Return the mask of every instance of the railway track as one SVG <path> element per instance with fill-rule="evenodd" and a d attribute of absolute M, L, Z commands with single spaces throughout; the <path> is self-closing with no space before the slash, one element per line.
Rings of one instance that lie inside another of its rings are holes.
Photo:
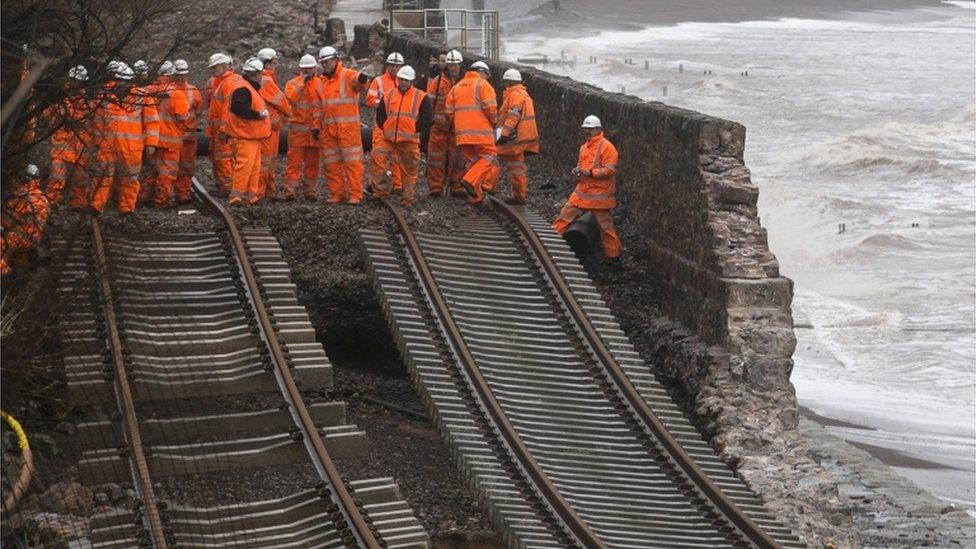
<path fill-rule="evenodd" d="M 361 230 L 361 240 L 392 331 L 431 414 L 492 519 L 510 545 L 530 547 L 803 547 L 799 539 L 767 513 L 758 498 L 715 456 L 640 359 L 565 243 L 537 215 L 492 200 L 492 214 L 473 215 L 449 236 L 414 235 L 403 218 L 388 204 L 397 222 L 395 232 Z"/>
<path fill-rule="evenodd" d="M 428 547 L 428 537 L 389 478 L 351 482 L 340 475 L 333 460 L 357 455 L 364 449 L 365 434 L 345 422 L 345 404 L 311 398 L 314 393 L 331 387 L 331 367 L 296 296 L 276 240 L 264 230 L 238 230 L 229 214 L 194 181 L 195 198 L 217 215 L 220 229 L 212 233 L 164 235 L 107 236 L 97 219 L 92 221 L 92 239 L 69 250 L 60 289 L 70 300 L 62 322 L 68 397 L 72 403 L 92 406 L 94 419 L 77 426 L 82 453 L 78 468 L 81 482 L 92 485 L 115 483 L 133 486 L 134 504 L 128 509 L 97 513 L 90 521 L 87 538 L 93 547 L 381 547 Z M 253 482 L 266 497 L 234 500 L 212 492 L 174 500 L 173 494 L 231 491 L 231 484 Z M 278 478 L 303 488 L 283 493 Z"/>

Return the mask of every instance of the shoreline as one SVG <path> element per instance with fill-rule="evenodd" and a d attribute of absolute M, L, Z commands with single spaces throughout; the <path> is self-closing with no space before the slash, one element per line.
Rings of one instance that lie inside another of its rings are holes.
<path fill-rule="evenodd" d="M 658 26 L 671 26 L 683 23 L 737 23 L 760 20 L 775 20 L 785 18 L 812 19 L 837 19 L 852 13 L 875 13 L 946 5 L 940 0 L 828 0 L 821 2 L 810 0 L 796 0 L 785 2 L 774 0 L 748 0 L 732 3 L 716 0 L 689 0 L 680 4 L 662 0 L 612 0 L 613 9 L 607 9 L 607 5 L 586 0 L 558 0 L 560 11 L 554 12 L 552 1 L 538 8 L 524 18 L 506 23 L 509 37 L 527 30 L 529 24 L 537 31 L 551 35 L 580 36 L 581 31 L 633 31 Z M 549 28 L 539 29 L 540 23 Z"/>

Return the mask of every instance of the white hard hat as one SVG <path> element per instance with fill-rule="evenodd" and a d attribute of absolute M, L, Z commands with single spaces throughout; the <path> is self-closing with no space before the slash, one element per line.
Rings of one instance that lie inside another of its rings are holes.
<path fill-rule="evenodd" d="M 299 65 L 300 68 L 314 68 L 317 64 L 315 57 L 309 54 L 305 54 L 300 58 Z"/>
<path fill-rule="evenodd" d="M 413 81 L 416 76 L 415 71 L 410 65 L 405 65 L 399 69 L 396 75 L 397 78 L 401 78 L 407 80 Z"/>
<path fill-rule="evenodd" d="M 338 56 L 338 51 L 333 47 L 329 46 L 325 46 L 319 50 L 318 61 L 323 61 L 329 59 L 334 58 Z"/>
<path fill-rule="evenodd" d="M 82 82 L 88 80 L 88 73 L 86 67 L 79 65 L 68 70 L 68 75 L 69 77 Z"/>
<path fill-rule="evenodd" d="M 471 65 L 469 70 L 483 71 L 490 74 L 490 70 L 487 64 L 482 61 L 477 61 Z"/>
<path fill-rule="evenodd" d="M 26 176 L 33 179 L 39 176 L 39 171 L 38 167 L 34 164 L 28 164 L 25 171 Z"/>
<path fill-rule="evenodd" d="M 262 61 L 256 57 L 252 57 L 242 64 L 242 70 L 245 72 L 260 72 L 264 69 L 264 65 Z"/>
<path fill-rule="evenodd" d="M 602 124 L 600 120 L 597 116 L 593 115 L 589 115 L 585 117 L 585 118 L 580 128 L 602 128 Z"/>
<path fill-rule="evenodd" d="M 185 75 L 189 73 L 189 66 L 186 60 L 182 59 L 177 59 L 174 63 L 174 68 L 175 74 L 180 75 Z"/>
<path fill-rule="evenodd" d="M 165 76 L 170 76 L 176 73 L 174 63 L 166 59 L 162 64 L 159 69 L 159 74 Z"/>
<path fill-rule="evenodd" d="M 446 56 L 446 64 L 458 64 L 462 63 L 463 59 L 462 54 L 457 50 L 455 49 L 448 52 Z"/>
<path fill-rule="evenodd" d="M 515 69 L 508 69 L 504 72 L 502 80 L 507 81 L 522 82 L 522 78 L 520 72 Z"/>
<path fill-rule="evenodd" d="M 118 79 L 123 80 L 132 80 L 135 76 L 134 72 L 126 63 L 122 62 L 115 62 L 117 63 L 112 70 L 113 76 Z"/>
<path fill-rule="evenodd" d="M 215 53 L 209 57 L 208 67 L 213 67 L 220 64 L 229 64 L 233 61 L 229 56 L 223 53 Z"/>
<path fill-rule="evenodd" d="M 145 61 L 140 59 L 133 64 L 133 68 L 137 73 L 142 74 L 148 74 L 148 65 Z"/>
<path fill-rule="evenodd" d="M 272 61 L 278 59 L 278 54 L 274 49 L 270 48 L 264 48 L 259 50 L 257 54 L 257 58 L 263 61 Z"/>
<path fill-rule="evenodd" d="M 114 76 L 114 73 L 122 62 L 117 60 L 111 60 L 107 63 L 106 67 L 109 73 L 112 73 Z"/>
<path fill-rule="evenodd" d="M 404 58 L 400 53 L 394 52 L 390 53 L 386 59 L 386 64 L 395 65 L 404 65 Z"/>

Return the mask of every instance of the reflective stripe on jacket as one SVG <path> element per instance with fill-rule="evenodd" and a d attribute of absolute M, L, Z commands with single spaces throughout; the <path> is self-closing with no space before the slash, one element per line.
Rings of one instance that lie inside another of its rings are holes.
<path fill-rule="evenodd" d="M 169 81 L 164 77 L 160 77 L 159 81 L 148 87 L 148 92 L 157 108 L 160 120 L 159 137 L 159 146 L 171 149 L 182 147 L 183 135 L 189 128 L 189 103 L 184 91 Z"/>
<path fill-rule="evenodd" d="M 265 69 L 262 73 L 262 83 L 259 91 L 261 96 L 265 101 L 268 106 L 272 130 L 280 129 L 290 114 L 291 110 L 289 103 L 281 89 L 277 85 L 273 71 Z"/>
<path fill-rule="evenodd" d="M 581 147 L 577 166 L 584 172 L 569 199 L 568 203 L 585 209 L 609 209 L 615 207 L 615 177 L 618 158 L 617 150 L 604 136 L 602 132 L 597 135 L 588 139 Z"/>
<path fill-rule="evenodd" d="M 384 98 L 389 90 L 396 88 L 396 79 L 385 72 L 371 80 L 365 96 L 364 102 L 367 107 L 375 108 L 379 102 Z"/>
<path fill-rule="evenodd" d="M 320 90 L 322 110 L 321 128 L 324 134 L 333 136 L 338 135 L 340 126 L 355 127 L 357 132 L 360 124 L 359 109 L 359 93 L 362 87 L 358 80 L 358 73 L 353 70 L 344 68 L 340 62 L 331 77 L 323 75 L 320 80 Z"/>
<path fill-rule="evenodd" d="M 224 131 L 230 138 L 245 139 L 264 139 L 271 135 L 271 126 L 270 115 L 256 119 L 246 119 L 233 113 L 229 106 L 225 111 L 224 126 Z M 258 113 L 268 109 L 266 102 L 250 83 L 243 79 L 240 83 L 231 90 L 231 95 L 239 89 L 246 89 L 249 93 L 251 110 Z"/>
<path fill-rule="evenodd" d="M 316 145 L 311 136 L 311 130 L 320 128 L 322 109 L 318 78 L 313 75 L 306 81 L 301 73 L 294 78 L 285 84 L 285 96 L 291 108 L 288 118 L 289 125 L 288 142 L 296 146 L 311 146 Z"/>
<path fill-rule="evenodd" d="M 124 88 L 113 87 L 113 83 L 109 83 L 99 94 L 96 110 L 93 119 L 93 140 L 101 150 L 115 149 L 133 151 L 141 151 L 144 146 L 158 146 L 159 120 L 156 107 L 148 99 L 146 92 L 142 88 L 128 86 Z"/>
<path fill-rule="evenodd" d="M 483 144 L 488 145 L 495 145 L 494 130 L 497 112 L 497 105 L 496 94 L 490 83 L 483 79 L 476 71 L 468 71 L 463 78 L 448 93 L 445 109 L 447 119 L 451 121 L 457 145 Z"/>
<path fill-rule="evenodd" d="M 183 92 L 187 99 L 189 109 L 188 110 L 185 127 L 184 139 L 195 138 L 195 132 L 197 128 L 198 120 L 199 115 L 202 109 L 202 96 L 200 90 L 195 86 L 186 81 L 172 84 Z"/>
<path fill-rule="evenodd" d="M 511 137 L 512 139 L 498 146 L 498 153 L 511 155 L 527 152 L 538 153 L 539 149 L 538 133 L 535 116 L 534 103 L 523 84 L 516 84 L 505 89 L 503 93 L 503 101 L 499 113 L 499 125 L 502 137 Z"/>
<path fill-rule="evenodd" d="M 387 91 L 383 101 L 386 118 L 383 125 L 383 138 L 391 143 L 404 142 L 420 143 L 418 124 L 421 104 L 427 93 L 412 86 L 403 94 L 395 87 Z"/>

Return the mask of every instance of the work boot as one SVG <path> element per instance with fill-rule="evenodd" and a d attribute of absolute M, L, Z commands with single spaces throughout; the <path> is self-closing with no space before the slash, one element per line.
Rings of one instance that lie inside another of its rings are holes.
<path fill-rule="evenodd" d="M 347 203 L 351 205 L 358 205 L 361 203 L 361 199 L 351 198 L 353 199 L 349 199 Z"/>
<path fill-rule="evenodd" d="M 315 202 L 317 199 L 318 198 L 314 195 L 305 195 L 305 197 L 306 201 L 311 202 Z"/>

